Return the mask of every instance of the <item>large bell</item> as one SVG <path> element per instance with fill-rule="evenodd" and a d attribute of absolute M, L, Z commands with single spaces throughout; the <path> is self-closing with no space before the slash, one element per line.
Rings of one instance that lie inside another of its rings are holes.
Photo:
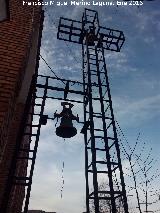
<path fill-rule="evenodd" d="M 77 129 L 74 127 L 73 126 L 72 120 L 76 120 L 79 118 L 77 117 L 72 114 L 72 110 L 70 109 L 74 106 L 71 104 L 66 102 L 62 102 L 61 104 L 63 107 L 63 109 L 61 113 L 59 114 L 55 114 L 56 117 L 61 117 L 61 121 L 60 126 L 56 128 L 56 135 L 63 138 L 70 138 L 76 135 L 77 133 Z"/>
<path fill-rule="evenodd" d="M 72 120 L 69 118 L 62 117 L 60 126 L 56 128 L 56 135 L 63 138 L 70 138 L 76 135 L 77 133 L 77 129 L 74 127 L 73 126 Z"/>

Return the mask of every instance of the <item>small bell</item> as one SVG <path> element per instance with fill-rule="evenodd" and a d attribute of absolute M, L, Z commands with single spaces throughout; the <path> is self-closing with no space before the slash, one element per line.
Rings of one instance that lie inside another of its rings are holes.
<path fill-rule="evenodd" d="M 90 27 L 89 32 L 87 32 L 86 37 L 87 42 L 88 46 L 95 46 L 95 41 L 97 41 L 97 36 L 95 35 L 95 31 L 94 27 Z"/>
<path fill-rule="evenodd" d="M 72 120 L 80 121 L 79 120 L 78 115 L 77 117 L 72 114 L 72 110 L 71 109 L 73 106 L 73 104 L 66 102 L 62 102 L 61 104 L 63 107 L 63 109 L 61 113 L 59 114 L 55 113 L 54 116 L 60 118 L 61 116 L 61 121 L 60 126 L 56 128 L 56 135 L 63 138 L 70 138 L 76 135 L 77 134 L 77 130 L 73 125 Z"/>

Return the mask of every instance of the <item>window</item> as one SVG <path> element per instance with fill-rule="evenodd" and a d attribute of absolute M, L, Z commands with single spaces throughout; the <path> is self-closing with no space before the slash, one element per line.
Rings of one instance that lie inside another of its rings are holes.
<path fill-rule="evenodd" d="M 9 18 L 9 5 L 8 0 L 0 0 L 0 21 L 3 21 Z"/>

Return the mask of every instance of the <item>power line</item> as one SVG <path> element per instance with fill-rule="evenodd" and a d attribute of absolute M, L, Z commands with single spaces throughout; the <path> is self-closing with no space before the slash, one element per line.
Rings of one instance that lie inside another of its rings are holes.
<path fill-rule="evenodd" d="M 63 80 L 61 80 L 53 70 L 49 65 L 46 60 L 45 60 L 41 54 L 40 55 L 41 59 L 42 59 L 50 70 L 55 76 L 55 77 L 59 79 L 65 84 Z"/>
<path fill-rule="evenodd" d="M 117 120 L 114 121 L 116 122 L 119 129 L 127 144 L 131 152 L 132 152 L 132 150 L 129 143 L 122 130 Z"/>

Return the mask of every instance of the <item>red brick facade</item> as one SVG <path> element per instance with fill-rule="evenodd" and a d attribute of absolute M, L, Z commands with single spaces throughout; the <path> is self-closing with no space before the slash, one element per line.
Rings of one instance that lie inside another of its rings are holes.
<path fill-rule="evenodd" d="M 28 83 L 28 86 L 25 85 L 25 90 L 29 88 L 31 78 L 35 70 L 36 59 L 38 44 L 38 38 L 40 29 L 41 11 L 41 7 L 36 6 L 32 6 L 22 5 L 23 1 L 21 0 L 10 0 L 9 3 L 10 20 L 0 22 L 0 207 L 2 201 L 4 190 L 6 183 L 13 152 L 15 148 L 16 139 L 22 117 L 24 107 L 27 93 L 24 89 L 24 84 Z M 10 201 L 11 210 L 7 212 L 16 213 L 20 213 L 21 209 L 24 192 L 24 187 L 18 187 L 14 192 Z M 26 171 L 26 167 L 24 165 L 20 165 L 20 169 L 24 174 Z M 32 60 L 33 65 L 28 70 L 27 67 L 31 64 L 28 60 Z M 25 81 L 26 75 L 27 77 L 27 81 Z M 29 70 L 30 73 L 25 73 Z M 32 53 L 32 59 L 30 56 Z"/>

